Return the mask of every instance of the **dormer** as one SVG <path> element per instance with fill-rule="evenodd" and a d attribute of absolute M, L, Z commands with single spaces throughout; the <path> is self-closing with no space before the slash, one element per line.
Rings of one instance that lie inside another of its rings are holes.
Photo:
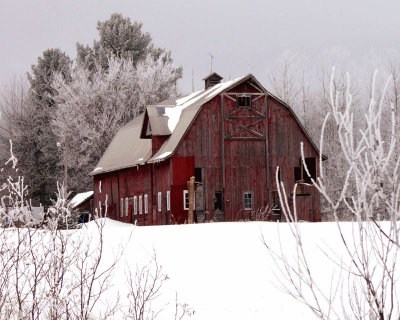
<path fill-rule="evenodd" d="M 215 71 L 204 78 L 203 79 L 205 82 L 205 89 L 207 89 L 214 86 L 215 85 L 220 83 L 223 78 L 218 74 Z"/>

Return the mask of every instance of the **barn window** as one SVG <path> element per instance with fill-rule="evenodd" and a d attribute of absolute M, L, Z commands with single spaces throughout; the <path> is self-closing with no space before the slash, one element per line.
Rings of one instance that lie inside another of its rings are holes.
<path fill-rule="evenodd" d="M 183 190 L 183 209 L 185 210 L 189 210 L 189 197 L 188 190 Z"/>
<path fill-rule="evenodd" d="M 144 196 L 144 211 L 146 215 L 148 212 L 148 196 L 146 193 Z"/>
<path fill-rule="evenodd" d="M 253 197 L 251 192 L 246 192 L 243 194 L 244 206 L 244 210 L 252 210 L 253 208 Z"/>
<path fill-rule="evenodd" d="M 142 207 L 143 209 L 142 202 L 142 195 L 140 195 L 139 198 L 139 214 L 142 214 Z"/>
<path fill-rule="evenodd" d="M 124 215 L 124 209 L 123 211 L 124 207 L 124 199 L 122 198 L 120 198 L 120 217 L 123 217 Z"/>
<path fill-rule="evenodd" d="M 167 194 L 167 211 L 170 211 L 170 192 L 168 189 Z"/>
<path fill-rule="evenodd" d="M 300 157 L 299 162 L 299 167 L 294 167 L 294 178 L 295 182 L 302 183 L 307 183 L 311 184 L 312 183 L 311 179 L 315 179 L 313 180 L 316 181 L 317 174 L 316 165 L 316 158 L 305 158 L 305 163 L 311 176 L 309 177 L 304 166 L 302 159 Z"/>
<path fill-rule="evenodd" d="M 137 196 L 134 196 L 133 199 L 134 204 L 133 202 L 134 209 L 134 215 L 137 215 Z"/>
<path fill-rule="evenodd" d="M 162 193 L 160 192 L 158 192 L 158 211 L 162 212 L 160 211 L 162 211 L 162 206 L 161 208 L 162 202 Z"/>
<path fill-rule="evenodd" d="M 189 210 L 189 195 L 188 190 L 183 190 L 183 204 L 184 210 Z M 195 208 L 195 202 L 194 203 L 194 210 Z M 195 201 L 195 197 L 194 196 L 194 201 Z"/>
<path fill-rule="evenodd" d="M 195 181 L 198 182 L 202 182 L 202 168 L 195 168 Z"/>
<path fill-rule="evenodd" d="M 129 205 L 129 200 L 126 196 L 125 201 L 125 216 L 128 217 Z"/>
<path fill-rule="evenodd" d="M 252 106 L 251 102 L 252 102 L 251 96 L 247 95 L 237 95 L 236 98 L 236 107 L 239 108 L 251 108 Z"/>

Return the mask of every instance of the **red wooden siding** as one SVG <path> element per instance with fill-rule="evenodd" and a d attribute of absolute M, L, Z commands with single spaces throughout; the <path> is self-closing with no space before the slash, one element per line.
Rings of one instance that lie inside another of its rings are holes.
<path fill-rule="evenodd" d="M 169 213 L 166 209 L 167 199 L 167 191 L 170 190 L 171 182 L 171 174 L 170 159 L 159 163 L 153 164 L 153 224 L 168 224 L 169 220 Z M 161 213 L 158 209 L 158 192 L 161 192 L 162 196 L 161 205 Z"/>
<path fill-rule="evenodd" d="M 303 142 L 305 157 L 318 158 L 317 152 L 289 109 L 274 98 L 257 89 L 253 83 L 249 80 L 216 97 L 203 105 L 170 159 L 159 162 L 99 175 L 94 177 L 94 205 L 100 210 L 99 203 L 104 203 L 107 196 L 108 216 L 117 220 L 145 225 L 156 224 L 183 223 L 187 220 L 188 212 L 183 206 L 183 190 L 187 190 L 187 182 L 191 176 L 195 176 L 195 168 L 201 168 L 202 172 L 203 208 L 208 214 L 205 219 L 212 219 L 214 215 L 215 193 L 223 192 L 224 221 L 234 221 L 242 218 L 244 210 L 244 192 L 251 192 L 254 210 L 273 203 L 273 195 L 276 190 L 275 173 L 276 167 L 280 166 L 280 177 L 285 185 L 287 194 L 292 194 L 294 183 L 294 167 L 299 167 L 300 143 Z M 299 220 L 320 221 L 320 196 L 312 186 L 303 186 L 303 195 L 296 197 L 296 207 Z M 148 195 L 148 214 L 133 216 L 133 197 L 142 195 L 143 202 L 145 193 Z M 235 98 L 237 94 L 249 94 L 252 100 L 252 109 L 237 108 Z M 152 136 L 152 155 L 156 153 L 168 137 L 164 136 Z M 128 216 L 120 216 L 120 198 L 129 198 Z M 167 191 L 170 191 L 170 210 L 167 210 Z M 161 191 L 161 211 L 158 210 L 158 195 Z M 98 191 L 102 180 L 102 193 Z M 293 195 L 289 201 L 293 204 Z"/>
<path fill-rule="evenodd" d="M 273 98 L 268 98 L 268 105 L 270 114 L 269 121 L 269 128 L 270 134 L 269 145 L 269 149 L 272 177 L 272 181 L 273 189 L 276 190 L 275 173 L 277 165 L 279 166 L 281 178 L 285 185 L 287 194 L 293 194 L 294 178 L 294 167 L 298 166 L 301 155 L 300 148 L 300 143 L 303 142 L 304 146 L 304 153 L 305 157 L 313 157 L 318 158 L 318 154 L 298 124 L 289 110 L 284 106 Z M 305 186 L 307 194 L 311 196 L 297 196 L 296 201 L 298 217 L 299 220 L 320 221 L 320 195 L 314 187 L 309 187 Z M 317 162 L 317 172 L 319 171 Z"/>
<path fill-rule="evenodd" d="M 99 209 L 99 200 L 103 206 L 107 195 L 108 210 L 107 216 L 113 219 L 125 222 L 137 223 L 139 225 L 148 225 L 152 224 L 151 204 L 151 165 L 145 165 L 121 170 L 114 172 L 95 176 L 94 182 L 95 194 L 95 207 Z M 149 210 L 148 214 L 144 214 L 144 201 L 143 204 L 143 213 L 133 216 L 133 197 L 142 195 L 143 202 L 145 193 L 148 195 L 148 206 Z M 124 204 L 124 214 L 121 218 L 120 207 L 120 203 L 122 197 Z M 128 205 L 128 217 L 125 216 L 125 198 L 129 198 Z M 100 194 L 98 187 L 101 180 L 102 184 L 101 192 Z"/>

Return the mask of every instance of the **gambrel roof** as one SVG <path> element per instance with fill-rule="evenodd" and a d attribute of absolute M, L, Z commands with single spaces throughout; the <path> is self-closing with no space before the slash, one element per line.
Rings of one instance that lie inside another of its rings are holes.
<path fill-rule="evenodd" d="M 97 166 L 89 175 L 95 175 L 103 173 L 136 166 L 142 164 L 160 162 L 172 156 L 176 149 L 200 111 L 203 105 L 218 95 L 246 81 L 250 80 L 264 92 L 280 102 L 289 109 L 307 137 L 310 141 L 315 149 L 319 153 L 318 149 L 290 107 L 285 103 L 267 91 L 256 79 L 253 75 L 250 74 L 230 81 L 217 84 L 207 89 L 195 92 L 181 98 L 163 101 L 155 105 L 151 105 L 147 106 L 145 113 L 130 122 L 119 130 L 100 160 Z M 152 149 L 150 135 L 169 136 L 155 155 L 151 156 Z"/>

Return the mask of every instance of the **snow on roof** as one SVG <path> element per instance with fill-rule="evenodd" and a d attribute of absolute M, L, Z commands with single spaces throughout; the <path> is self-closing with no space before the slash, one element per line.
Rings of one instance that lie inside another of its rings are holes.
<path fill-rule="evenodd" d="M 143 114 L 128 123 L 120 129 L 118 131 L 114 137 L 93 171 L 89 175 L 97 175 L 103 173 L 117 170 L 136 166 L 137 165 L 144 164 L 151 156 L 151 139 L 140 139 L 141 128 L 143 120 Z"/>
<path fill-rule="evenodd" d="M 226 90 L 252 76 L 248 75 L 239 78 L 215 85 L 214 86 L 191 94 L 176 101 L 176 106 L 173 108 L 165 108 L 164 116 L 168 117 L 168 127 L 171 133 L 171 135 L 162 146 L 158 152 L 148 161 L 150 163 L 157 162 L 165 159 L 172 155 L 183 136 L 203 104 L 206 103 L 219 94 Z"/>
<path fill-rule="evenodd" d="M 151 129 L 151 135 L 169 136 L 163 144 L 156 154 L 152 155 L 151 139 L 141 139 L 142 126 L 144 117 L 143 115 L 137 117 L 119 130 L 113 139 L 97 165 L 90 175 L 95 175 L 118 170 L 148 163 L 153 163 L 162 161 L 170 157 L 175 151 L 180 142 L 203 105 L 218 95 L 249 79 L 251 79 L 268 95 L 279 101 L 289 109 L 318 153 L 320 152 L 300 122 L 291 108 L 284 102 L 267 91 L 257 80 L 253 75 L 249 74 L 239 78 L 222 83 L 217 84 L 213 86 L 177 99 L 173 99 L 165 100 L 155 105 L 149 105 L 146 109 Z"/>
<path fill-rule="evenodd" d="M 93 191 L 87 191 L 89 192 L 80 193 L 76 195 L 71 199 L 70 204 L 71 208 L 73 209 L 75 208 L 91 197 L 94 193 Z"/>

